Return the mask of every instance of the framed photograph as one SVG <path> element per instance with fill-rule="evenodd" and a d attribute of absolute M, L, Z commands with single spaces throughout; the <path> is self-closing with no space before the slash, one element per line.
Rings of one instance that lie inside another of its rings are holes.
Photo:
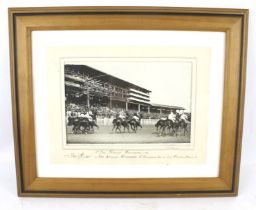
<path fill-rule="evenodd" d="M 246 59 L 248 10 L 242 9 L 175 8 L 159 7 L 54 7 L 52 8 L 9 8 L 9 15 L 13 116 L 18 192 L 19 196 L 82 197 L 185 197 L 208 196 L 237 196 L 242 133 Z"/>

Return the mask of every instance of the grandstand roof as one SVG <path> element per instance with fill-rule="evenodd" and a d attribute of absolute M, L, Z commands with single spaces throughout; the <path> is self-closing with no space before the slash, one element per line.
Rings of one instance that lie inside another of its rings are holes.
<path fill-rule="evenodd" d="M 99 80 L 103 82 L 107 82 L 116 85 L 126 88 L 134 88 L 139 90 L 143 92 L 147 92 L 147 93 L 151 92 L 151 91 L 139 86 L 126 81 L 118 78 L 114 76 L 101 71 L 93 68 L 86 65 L 67 64 L 66 64 L 65 67 L 71 70 L 78 71 L 81 73 L 83 72 L 85 74 L 94 79 Z"/>
<path fill-rule="evenodd" d="M 158 108 L 165 108 L 170 109 L 181 110 L 185 110 L 185 108 L 177 106 L 164 105 L 162 104 L 151 103 L 151 106 Z"/>

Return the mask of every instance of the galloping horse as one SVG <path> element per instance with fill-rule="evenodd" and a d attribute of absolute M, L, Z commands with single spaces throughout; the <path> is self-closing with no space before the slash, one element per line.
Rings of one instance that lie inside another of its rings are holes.
<path fill-rule="evenodd" d="M 183 119 L 179 119 L 179 120 L 176 124 L 176 136 L 179 132 L 181 136 L 182 131 L 181 133 L 182 129 L 183 130 L 183 134 L 185 137 L 185 134 L 189 132 L 188 129 L 188 123 Z"/>
<path fill-rule="evenodd" d="M 166 120 L 160 119 L 159 119 L 155 125 L 156 129 L 157 129 L 157 133 L 160 133 L 161 129 L 162 130 L 161 134 L 166 126 Z"/>
<path fill-rule="evenodd" d="M 94 122 L 96 121 L 89 121 L 89 119 L 88 118 L 74 117 L 69 117 L 68 120 L 68 125 L 73 125 L 72 132 L 75 134 L 77 134 L 79 130 L 80 131 L 83 133 L 86 133 L 90 131 L 91 129 L 94 134 L 94 126 L 98 128 L 99 130 L 99 126 Z"/>
<path fill-rule="evenodd" d="M 92 120 L 93 121 L 89 121 L 90 128 L 92 131 L 93 134 L 94 132 L 94 127 L 98 127 L 96 128 L 99 129 L 99 127 L 96 123 L 96 121 Z"/>
<path fill-rule="evenodd" d="M 169 131 L 169 134 L 171 134 L 170 128 L 171 129 L 172 127 L 172 132 L 174 132 L 174 126 L 172 121 L 168 119 L 160 119 L 160 121 L 159 119 L 155 125 L 158 134 L 166 134 L 166 127 Z"/>
<path fill-rule="evenodd" d="M 142 127 L 139 121 L 134 120 L 136 119 L 131 119 L 129 122 L 130 125 L 132 130 L 136 133 L 138 127 L 141 127 L 142 129 Z"/>
<path fill-rule="evenodd" d="M 76 134 L 80 126 L 78 125 L 80 124 L 79 119 L 78 117 L 70 117 L 69 116 L 67 125 L 72 126 L 73 124 L 72 133 Z"/>
<path fill-rule="evenodd" d="M 115 118 L 117 119 L 113 119 L 112 123 L 113 125 L 112 132 L 115 128 L 115 132 L 117 132 L 118 129 L 121 134 L 122 119 L 120 118 Z"/>
<path fill-rule="evenodd" d="M 158 134 L 166 134 L 166 130 L 168 130 L 169 135 L 175 135 L 175 133 L 177 137 L 178 133 L 181 133 L 181 129 L 185 130 L 184 131 L 184 136 L 187 131 L 188 133 L 187 127 L 187 123 L 183 120 L 178 117 L 177 117 L 175 122 L 171 121 L 173 120 L 165 119 L 166 120 L 162 119 L 158 120 L 156 124 L 155 125 Z"/>
<path fill-rule="evenodd" d="M 128 118 L 127 118 L 123 120 L 122 119 L 118 117 L 119 118 L 114 119 L 112 122 L 113 125 L 112 132 L 115 128 L 115 133 L 118 129 L 120 133 L 122 132 L 121 129 L 122 125 L 124 129 L 123 132 L 125 132 L 126 128 L 129 133 L 129 122 Z"/>

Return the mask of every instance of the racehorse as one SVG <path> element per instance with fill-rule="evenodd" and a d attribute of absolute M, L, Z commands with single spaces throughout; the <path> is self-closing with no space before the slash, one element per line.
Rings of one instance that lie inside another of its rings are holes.
<path fill-rule="evenodd" d="M 167 133 L 165 132 L 168 130 L 169 135 L 174 135 L 175 133 L 177 137 L 177 135 L 179 130 L 181 129 L 179 129 L 182 125 L 182 129 L 185 125 L 184 126 L 184 122 L 182 122 L 178 119 L 177 118 L 175 122 L 171 121 L 173 120 L 167 119 L 160 119 L 160 121 L 159 119 L 155 125 L 156 129 L 157 129 L 157 133 L 162 135 Z"/>
<path fill-rule="evenodd" d="M 91 120 L 93 121 L 89 121 L 90 128 L 92 131 L 93 134 L 94 132 L 94 127 L 98 127 L 96 128 L 99 129 L 99 126 L 97 125 L 95 120 Z"/>
<path fill-rule="evenodd" d="M 114 119 L 112 123 L 113 125 L 112 132 L 115 128 L 115 133 L 118 129 L 121 134 L 121 126 L 123 126 L 124 130 L 123 129 L 124 133 L 126 129 L 127 129 L 129 133 L 129 121 L 127 119 L 123 120 L 121 118 L 118 118 Z"/>
<path fill-rule="evenodd" d="M 155 126 L 157 130 L 158 135 L 159 133 L 163 133 L 163 131 L 164 131 L 167 124 L 165 123 L 167 123 L 166 120 L 160 119 L 159 119 L 155 125 Z M 162 131 L 162 132 L 159 131 L 163 130 Z"/>
<path fill-rule="evenodd" d="M 118 129 L 121 134 L 122 119 L 120 118 L 115 118 L 117 119 L 113 119 L 112 123 L 113 125 L 112 132 L 115 128 L 115 132 L 117 132 Z"/>
<path fill-rule="evenodd" d="M 176 131 L 174 129 L 174 125 L 173 121 L 172 121 L 168 119 L 160 119 L 160 121 L 159 119 L 155 125 L 158 134 L 166 134 L 166 128 L 169 132 L 170 133 L 168 134 L 172 134 Z M 171 133 L 171 129 L 172 129 L 172 133 Z"/>
<path fill-rule="evenodd" d="M 79 128 L 80 122 L 78 117 L 69 117 L 68 120 L 67 126 L 68 124 L 68 126 L 72 126 L 73 124 L 72 133 L 75 133 L 76 134 Z"/>
<path fill-rule="evenodd" d="M 72 133 L 77 134 L 79 130 L 80 131 L 83 133 L 88 133 L 91 129 L 92 131 L 93 134 L 94 132 L 94 127 L 97 127 L 99 130 L 99 126 L 94 122 L 96 121 L 89 121 L 89 119 L 88 118 L 74 117 L 69 117 L 68 120 L 68 125 L 73 125 L 72 132 Z"/>
<path fill-rule="evenodd" d="M 185 137 L 185 134 L 189 132 L 188 129 L 188 123 L 183 119 L 179 119 L 178 123 L 177 121 L 176 124 L 176 136 L 179 132 L 180 136 L 182 133 L 181 131 L 183 130 L 183 134 Z"/>
<path fill-rule="evenodd" d="M 136 133 L 137 132 L 137 128 L 139 127 L 143 128 L 142 127 L 140 123 L 140 121 L 136 121 L 135 119 L 131 119 L 130 121 L 129 119 L 129 123 L 130 125 L 132 130 Z"/>

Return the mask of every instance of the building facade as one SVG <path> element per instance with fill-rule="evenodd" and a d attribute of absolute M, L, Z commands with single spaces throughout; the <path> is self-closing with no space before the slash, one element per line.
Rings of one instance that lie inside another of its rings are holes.
<path fill-rule="evenodd" d="M 162 114 L 170 112 L 171 109 L 176 109 L 182 110 L 182 107 L 173 106 L 157 104 L 152 104 L 150 100 L 150 95 L 151 91 L 147 89 L 131 83 L 101 71 L 93 68 L 86 65 L 74 65 L 68 64 L 64 66 L 65 84 L 65 90 L 66 100 L 71 102 L 80 104 L 89 108 L 92 106 L 96 106 L 98 105 L 108 107 L 114 110 L 123 110 L 141 112 L 145 112 L 149 113 L 153 112 Z"/>

